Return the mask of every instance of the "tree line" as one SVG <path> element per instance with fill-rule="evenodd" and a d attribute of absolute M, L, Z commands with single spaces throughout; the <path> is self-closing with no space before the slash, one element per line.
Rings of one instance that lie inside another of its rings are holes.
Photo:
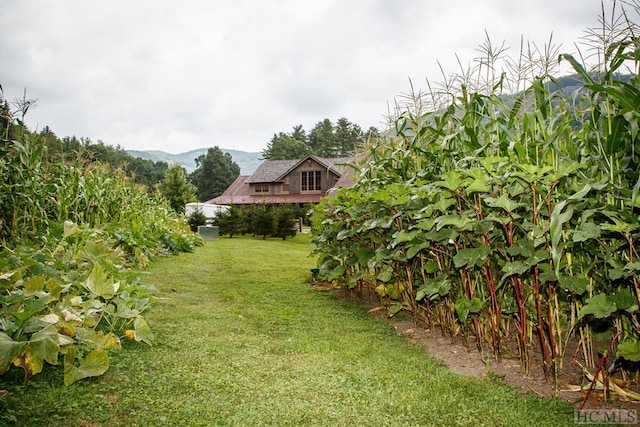
<path fill-rule="evenodd" d="M 294 204 L 272 205 L 260 204 L 256 205 L 242 206 L 231 205 L 227 211 L 218 213 L 212 224 L 219 227 L 220 235 L 227 235 L 230 239 L 235 235 L 246 235 L 259 236 L 265 239 L 269 237 L 278 237 L 284 240 L 288 237 L 294 237 L 298 229 L 298 219 L 306 217 L 308 212 L 313 208 L 309 205 L 298 205 Z"/>
<path fill-rule="evenodd" d="M 266 160 L 277 160 L 298 159 L 310 154 L 328 158 L 348 157 L 353 154 L 357 146 L 370 139 L 380 137 L 379 131 L 375 127 L 371 127 L 365 132 L 356 124 L 343 117 L 334 124 L 327 118 L 319 122 L 308 132 L 300 125 L 294 126 L 290 132 L 279 132 L 273 135 L 267 146 L 262 152 L 262 158 Z"/>

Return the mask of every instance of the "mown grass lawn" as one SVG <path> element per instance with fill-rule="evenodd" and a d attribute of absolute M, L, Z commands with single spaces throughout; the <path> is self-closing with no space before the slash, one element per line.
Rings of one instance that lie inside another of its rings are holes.
<path fill-rule="evenodd" d="M 310 268 L 314 266 L 306 234 L 287 241 L 238 238 L 210 241 L 194 253 L 159 259 L 149 269 L 145 280 L 158 286 L 160 299 L 147 315 L 156 335 L 156 346 L 124 342 L 124 350 L 111 355 L 111 369 L 102 377 L 84 380 L 64 388 L 61 369 L 49 368 L 25 386 L 20 384 L 20 372 L 15 370 L 0 378 L 0 388 L 9 391 L 0 401 L 0 421 L 15 417 L 19 425 L 142 426 L 152 425 L 307 426 L 458 426 L 554 426 L 573 425 L 573 408 L 556 401 L 521 396 L 501 383 L 455 375 L 419 347 L 398 336 L 390 325 L 369 315 L 363 307 L 314 290 L 308 285 Z"/>

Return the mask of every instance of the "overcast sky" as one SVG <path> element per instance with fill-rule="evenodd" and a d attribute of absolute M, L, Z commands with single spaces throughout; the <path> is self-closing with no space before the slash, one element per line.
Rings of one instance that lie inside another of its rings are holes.
<path fill-rule="evenodd" d="M 520 37 L 543 46 L 551 35 L 569 53 L 588 27 L 597 27 L 601 7 L 600 0 L 186 0 L 4 0 L 0 9 L 0 79 L 5 99 L 12 101 L 27 91 L 27 98 L 37 98 L 37 105 L 25 118 L 32 131 L 47 125 L 60 137 L 77 135 L 136 150 L 160 150 L 177 153 L 210 146 L 247 151 L 262 151 L 275 132 L 286 131 L 299 124 L 309 131 L 319 120 L 344 117 L 366 129 L 372 126 L 383 128 L 388 103 L 409 90 L 409 78 L 417 88 L 426 87 L 425 80 L 442 81 L 438 60 L 447 74 L 457 71 L 456 53 L 464 64 L 472 61 L 487 32 L 495 45 L 505 41 L 514 56 L 519 50 Z M 610 9 L 611 0 L 604 0 L 605 9 Z"/>

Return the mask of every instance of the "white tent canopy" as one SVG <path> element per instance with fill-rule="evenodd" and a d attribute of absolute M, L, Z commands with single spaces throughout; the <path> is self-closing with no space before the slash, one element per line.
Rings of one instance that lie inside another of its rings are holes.
<path fill-rule="evenodd" d="M 185 206 L 185 215 L 189 216 L 196 212 L 200 212 L 210 219 L 214 218 L 220 212 L 224 212 L 230 208 L 225 205 L 219 205 L 208 203 L 187 203 Z"/>

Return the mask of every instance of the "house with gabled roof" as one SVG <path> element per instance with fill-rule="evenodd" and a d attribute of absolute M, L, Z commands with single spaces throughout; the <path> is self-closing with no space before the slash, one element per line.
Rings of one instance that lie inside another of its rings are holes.
<path fill-rule="evenodd" d="M 296 160 L 265 160 L 252 175 L 241 175 L 228 187 L 223 194 L 207 202 L 220 205 L 275 204 L 287 204 L 294 203 L 299 204 L 318 203 L 323 196 L 338 183 L 348 169 L 348 164 L 353 158 L 324 158 L 313 155 L 307 155 L 306 157 Z"/>

